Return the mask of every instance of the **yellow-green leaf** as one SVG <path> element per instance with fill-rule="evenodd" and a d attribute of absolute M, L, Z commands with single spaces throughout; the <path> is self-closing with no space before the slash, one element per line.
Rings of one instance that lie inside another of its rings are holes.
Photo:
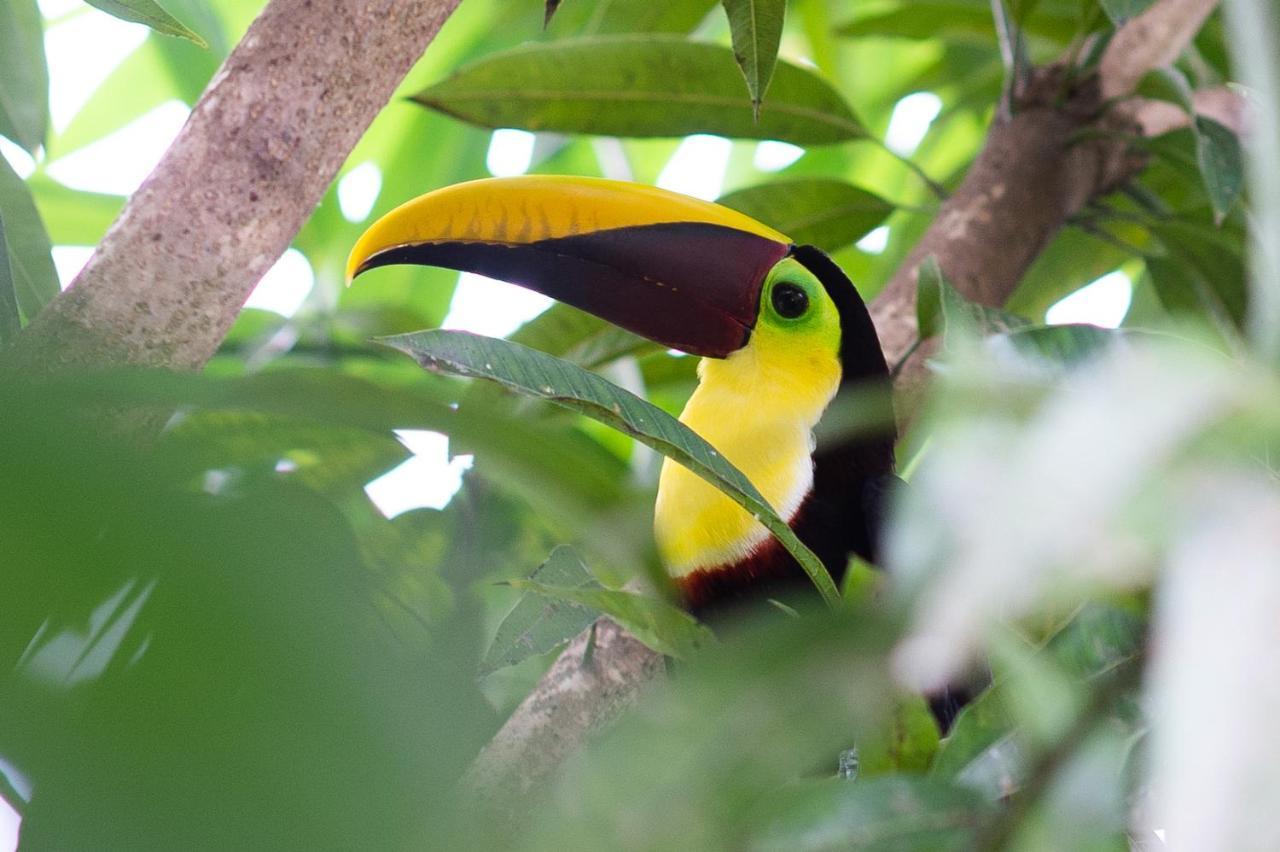
<path fill-rule="evenodd" d="M 781 37 L 785 12 L 785 0 L 723 0 L 731 31 L 734 54 L 745 78 L 757 118 L 774 69 Z"/>
<path fill-rule="evenodd" d="M 207 47 L 205 40 L 198 34 L 185 25 L 154 0 L 85 0 L 91 5 L 113 16 L 124 20 L 143 24 L 162 34 L 188 39 L 202 47 Z"/>
<path fill-rule="evenodd" d="M 741 138 L 774 139 L 805 145 L 833 143 L 866 137 L 864 128 L 834 88 L 816 72 L 784 62 L 777 63 L 770 90 L 770 107 L 757 122 L 729 48 L 660 35 L 591 38 L 531 44 L 484 58 L 412 97 L 417 103 L 484 127 L 636 137 L 666 137 L 705 133 Z"/>

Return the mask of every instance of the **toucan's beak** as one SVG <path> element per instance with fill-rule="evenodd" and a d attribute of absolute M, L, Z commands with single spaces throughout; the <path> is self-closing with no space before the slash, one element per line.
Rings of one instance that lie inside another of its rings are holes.
<path fill-rule="evenodd" d="M 670 348 L 702 356 L 724 357 L 745 345 L 756 320 L 763 283 L 769 270 L 792 250 L 789 238 L 734 210 L 652 187 L 602 179 L 533 176 L 473 181 L 437 190 L 404 204 L 374 223 L 355 245 L 348 262 L 348 281 L 368 269 L 391 264 L 431 265 L 478 273 L 544 293 Z"/>

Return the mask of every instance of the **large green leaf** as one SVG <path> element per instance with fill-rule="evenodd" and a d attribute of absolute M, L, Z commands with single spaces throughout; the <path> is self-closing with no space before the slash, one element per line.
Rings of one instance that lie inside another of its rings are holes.
<path fill-rule="evenodd" d="M 41 174 L 36 174 L 27 183 L 41 217 L 48 227 L 50 240 L 57 245 L 96 245 L 120 213 L 124 202 L 124 197 L 71 189 Z"/>
<path fill-rule="evenodd" d="M 786 6 L 785 0 L 723 0 L 731 31 L 734 54 L 746 80 L 757 118 L 771 79 L 781 38 Z"/>
<path fill-rule="evenodd" d="M 595 2 L 573 2 L 559 12 L 548 30 L 555 39 L 573 35 L 597 35 L 651 33 L 689 33 L 706 17 L 717 0 L 665 0 L 661 3 L 650 0 L 595 0 Z"/>
<path fill-rule="evenodd" d="M 837 32 L 841 35 L 853 37 L 879 36 L 900 38 L 995 41 L 995 27 L 989 4 L 966 2 L 959 0 L 926 0 L 922 2 L 905 2 L 887 10 L 879 6 L 872 7 L 868 13 L 838 27 Z M 1019 17 L 1020 29 L 1028 35 L 1042 37 L 1064 44 L 1078 33 L 1079 19 L 1076 14 L 1054 9 L 1036 11 Z"/>
<path fill-rule="evenodd" d="M 826 601 L 834 606 L 840 598 L 829 573 L 813 553 L 806 548 L 742 473 L 697 434 L 651 404 L 574 365 L 513 342 L 446 330 L 433 330 L 387 338 L 382 341 L 412 356 L 424 367 L 435 372 L 490 379 L 516 392 L 556 403 L 614 427 L 680 463 L 722 491 L 758 519 L 802 566 Z"/>
<path fill-rule="evenodd" d="M 877 226 L 895 209 L 893 205 L 872 193 L 838 180 L 818 178 L 809 178 L 763 184 L 732 192 L 718 199 L 719 203 L 747 214 L 773 227 L 792 238 L 797 243 L 815 245 L 830 253 L 856 242 Z"/>
<path fill-rule="evenodd" d="M 1161 301 L 1169 311 L 1186 312 L 1208 316 L 1226 333 L 1244 322 L 1247 301 L 1242 241 L 1239 232 L 1229 227 L 1218 230 L 1191 220 L 1189 215 L 1185 220 L 1168 220 L 1152 226 L 1151 230 L 1165 247 L 1164 257 L 1147 256 L 1146 265 Z"/>
<path fill-rule="evenodd" d="M 384 601 L 388 590 L 363 556 L 351 529 L 332 503 L 283 475 L 241 476 L 227 487 L 192 487 L 187 460 L 117 437 L 73 398 L 22 382 L 0 380 L 0 481 L 0 532 L 6 551 L 0 562 L 0 659 L 0 754 L 32 781 L 36 792 L 23 805 L 22 842 L 34 848 L 357 848 L 421 848 L 427 825 L 435 839 L 446 829 L 450 789 L 497 722 L 469 676 L 475 652 L 466 650 L 479 626 L 460 616 L 427 626 L 401 618 L 393 631 Z"/>
<path fill-rule="evenodd" d="M 502 621 L 481 663 L 479 672 L 483 676 L 536 655 L 546 653 L 565 643 L 591 624 L 599 616 L 599 610 L 575 601 L 550 598 L 531 587 Z M 601 588 L 599 583 L 569 546 L 560 546 L 553 551 L 528 579 L 540 586 L 570 588 Z"/>
<path fill-rule="evenodd" d="M 143 24 L 162 34 L 188 39 L 202 47 L 208 47 L 203 38 L 172 15 L 162 6 L 154 0 L 85 0 L 91 5 L 120 19 Z"/>
<path fill-rule="evenodd" d="M 0 156 L 0 215 L 5 219 L 5 235 L 18 305 L 24 317 L 29 321 L 59 292 L 58 278 L 52 261 L 50 241 L 27 186 L 12 169 L 4 158 Z"/>
<path fill-rule="evenodd" d="M 511 581 L 514 587 L 531 591 L 553 601 L 568 602 L 599 611 L 618 623 L 638 640 L 659 653 L 685 660 L 714 641 L 714 634 L 692 616 L 672 604 L 658 598 L 626 591 L 585 585 L 555 586 L 529 579 Z"/>
<path fill-rule="evenodd" d="M 1197 159 L 1210 200 L 1213 206 L 1216 221 L 1221 222 L 1243 190 L 1243 156 L 1239 140 L 1234 131 L 1209 117 L 1197 115 L 1194 123 L 1197 141 Z"/>
<path fill-rule="evenodd" d="M 636 500 L 652 498 L 629 490 L 623 462 L 572 427 L 529 421 L 516 433 L 502 417 L 503 410 L 485 406 L 481 399 L 454 406 L 459 390 L 455 383 L 430 380 L 411 368 L 393 378 L 360 378 L 331 370 L 282 368 L 240 378 L 206 378 L 198 383 L 189 377 L 127 372 L 80 377 L 70 374 L 48 389 L 74 398 L 79 406 L 136 407 L 159 410 L 164 416 L 178 408 L 194 406 L 206 410 L 244 410 L 387 433 L 394 429 L 423 429 L 441 432 L 467 445 L 484 463 L 486 475 L 526 501 L 562 529 L 579 530 L 584 546 L 614 565 L 637 571 L 644 567 L 637 555 L 650 545 L 652 533 Z M 586 520 L 634 506 L 636 511 L 612 518 L 608 528 Z"/>
<path fill-rule="evenodd" d="M 1129 336 L 1140 332 L 1100 327 L 1088 324 L 1064 324 L 1021 327 L 992 337 L 988 343 L 996 348 L 1007 344 L 1025 364 L 1033 364 L 1054 371 L 1073 368 L 1092 361 Z"/>
<path fill-rule="evenodd" d="M 777 64 L 771 89 L 770 107 L 756 123 L 729 48 L 650 34 L 636 37 L 603 37 L 528 45 L 483 59 L 413 96 L 418 103 L 485 127 L 642 137 L 681 136 L 696 133 L 712 133 L 730 137 L 783 140 L 799 144 L 826 144 L 864 137 L 865 131 L 846 103 L 828 82 L 810 70 L 784 62 Z"/>
<path fill-rule="evenodd" d="M 930 771 L 934 776 L 960 782 L 985 793 L 991 800 L 996 800 L 1016 787 L 1022 773 L 1024 755 L 1012 739 L 1014 721 L 1006 705 L 1005 688 L 990 687 L 962 709 L 934 758 Z"/>
<path fill-rule="evenodd" d="M 510 336 L 511 340 L 537 350 L 558 356 L 588 369 L 596 369 L 624 356 L 658 349 L 656 344 L 585 312 L 564 303 L 555 303 L 545 311 L 523 325 Z"/>
<path fill-rule="evenodd" d="M 45 56 L 43 24 L 36 0 L 5 0 L 0 6 L 0 133 L 33 153 L 43 143 L 48 122 L 48 73 Z"/>

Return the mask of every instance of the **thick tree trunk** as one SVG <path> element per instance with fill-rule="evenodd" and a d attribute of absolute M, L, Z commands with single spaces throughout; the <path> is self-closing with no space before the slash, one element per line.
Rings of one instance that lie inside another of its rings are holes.
<path fill-rule="evenodd" d="M 16 340 L 5 356 L 5 366 L 31 372 L 74 366 L 148 365 L 187 369 L 200 367 L 212 356 L 259 279 L 284 252 L 361 136 L 460 0 L 271 0 L 206 90 L 176 141 L 128 204 L 72 287 L 57 297 Z"/>

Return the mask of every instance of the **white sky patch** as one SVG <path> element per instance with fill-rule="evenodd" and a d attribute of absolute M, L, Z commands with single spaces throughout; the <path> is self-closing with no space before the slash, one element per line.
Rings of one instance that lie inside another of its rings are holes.
<path fill-rule="evenodd" d="M 486 167 L 494 177 L 510 177 L 524 174 L 530 167 L 534 150 L 535 134 L 523 130 L 503 128 L 495 130 L 492 135 L 486 159 Z"/>
<path fill-rule="evenodd" d="M 0 155 L 7 161 L 19 178 L 24 180 L 34 172 L 36 165 L 34 160 L 29 153 L 6 138 L 0 137 Z"/>
<path fill-rule="evenodd" d="M 472 273 L 460 273 L 456 289 L 443 325 L 447 329 L 463 330 L 495 337 L 505 337 L 524 323 L 546 310 L 553 302 L 551 298 L 539 293 Z"/>
<path fill-rule="evenodd" d="M 190 111 L 184 103 L 175 99 L 160 105 L 114 133 L 51 163 L 47 171 L 54 179 L 72 188 L 85 191 L 119 195 L 131 195 L 153 169 L 187 120 Z"/>
<path fill-rule="evenodd" d="M 1058 301 L 1046 311 L 1045 322 L 1055 325 L 1084 323 L 1106 328 L 1117 328 L 1124 319 L 1130 307 L 1132 296 L 1132 282 L 1124 272 L 1115 271 L 1100 278 Z"/>
<path fill-rule="evenodd" d="M 88 262 L 93 253 L 94 248 L 90 246 L 69 246 L 60 245 L 52 247 L 52 257 L 58 276 L 61 289 L 65 290 Z"/>
<path fill-rule="evenodd" d="M 756 169 L 765 172 L 774 172 L 782 170 L 796 162 L 805 152 L 804 148 L 785 142 L 773 140 L 767 140 L 759 143 L 756 148 L 753 158 L 753 164 Z"/>
<path fill-rule="evenodd" d="M 360 223 L 365 221 L 370 215 L 382 188 L 382 172 L 375 163 L 370 161 L 355 167 L 342 177 L 337 186 L 337 196 L 340 210 L 344 218 L 351 223 Z"/>
<path fill-rule="evenodd" d="M 883 253 L 887 246 L 889 235 L 889 226 L 879 226 L 869 232 L 854 245 L 865 253 L 875 255 Z"/>
<path fill-rule="evenodd" d="M 698 134 L 684 138 L 660 174 L 657 183 L 659 187 L 706 200 L 713 200 L 721 194 L 732 146 L 727 138 L 703 134 Z"/>
<path fill-rule="evenodd" d="M 80 0 L 39 0 L 38 5 L 41 13 L 45 18 L 52 19 L 58 18 L 82 7 Z"/>
<path fill-rule="evenodd" d="M 146 26 L 123 21 L 95 9 L 88 9 L 53 27 L 46 32 L 45 45 L 50 75 L 50 112 L 52 125 L 57 132 L 63 131 L 99 85 L 125 58 L 142 44 L 149 32 Z M 53 9 L 53 3 L 41 3 L 46 17 L 58 17 L 51 12 L 62 12 L 62 8 Z"/>
<path fill-rule="evenodd" d="M 443 509 L 460 488 L 463 473 L 472 466 L 473 456 L 461 455 L 450 459 L 448 455 L 448 437 L 441 433 L 425 430 L 396 430 L 397 437 L 414 455 L 403 463 L 365 486 L 366 493 L 387 519 L 417 508 Z"/>
<path fill-rule="evenodd" d="M 887 147 L 903 156 L 912 154 L 917 148 L 926 134 L 930 125 L 940 112 L 942 104 L 940 98 L 931 92 L 918 92 L 903 97 L 895 106 L 891 116 L 885 140 Z"/>
<path fill-rule="evenodd" d="M 244 306 L 274 312 L 284 317 L 291 317 L 301 306 L 313 288 L 315 281 L 314 273 L 308 259 L 299 251 L 290 247 L 262 278 Z"/>
<path fill-rule="evenodd" d="M 634 177 L 625 149 L 621 141 L 614 137 L 594 137 L 591 143 L 602 175 L 607 178 L 616 180 L 633 181 Z"/>

